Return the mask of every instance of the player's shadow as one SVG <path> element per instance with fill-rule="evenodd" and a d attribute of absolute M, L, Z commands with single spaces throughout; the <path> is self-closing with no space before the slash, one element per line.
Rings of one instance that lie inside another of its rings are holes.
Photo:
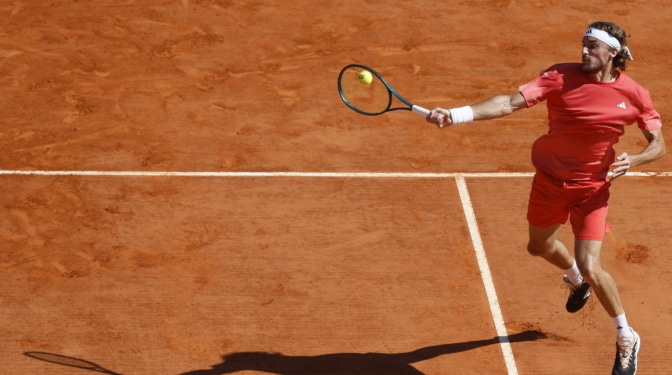
<path fill-rule="evenodd" d="M 102 367 L 94 362 L 74 357 L 53 353 L 35 351 L 23 352 L 25 356 L 38 360 L 58 365 L 70 367 L 111 375 L 122 375 Z"/>
<path fill-rule="evenodd" d="M 536 330 L 529 330 L 506 337 L 496 337 L 489 339 L 425 347 L 411 352 L 386 354 L 382 353 L 340 353 L 311 356 L 289 356 L 278 353 L 256 352 L 241 352 L 224 355 L 222 363 L 214 365 L 209 369 L 194 370 L 179 375 L 216 375 L 232 373 L 240 371 L 257 371 L 282 375 L 342 375 L 351 374 L 374 375 L 425 375 L 410 364 L 434 358 L 439 356 L 471 350 L 486 346 L 508 342 L 516 342 L 533 341 L 547 338 L 546 334 Z"/>

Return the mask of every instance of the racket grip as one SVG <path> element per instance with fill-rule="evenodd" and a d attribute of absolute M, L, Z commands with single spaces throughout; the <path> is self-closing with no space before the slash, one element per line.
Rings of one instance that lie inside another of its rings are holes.
<path fill-rule="evenodd" d="M 430 110 L 427 109 L 416 105 L 413 105 L 411 108 L 412 112 L 415 113 L 419 114 L 426 117 L 426 116 L 430 114 Z"/>

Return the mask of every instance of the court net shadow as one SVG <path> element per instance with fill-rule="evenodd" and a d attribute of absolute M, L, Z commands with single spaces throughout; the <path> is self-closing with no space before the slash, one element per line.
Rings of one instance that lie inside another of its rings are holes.
<path fill-rule="evenodd" d="M 233 373 L 240 371 L 257 371 L 283 375 L 344 375 L 348 374 L 375 375 L 425 375 L 410 364 L 445 355 L 467 351 L 494 344 L 532 341 L 548 338 L 543 332 L 535 330 L 529 330 L 506 337 L 496 337 L 489 339 L 425 347 L 411 352 L 386 354 L 382 353 L 339 353 L 311 356 L 289 356 L 278 353 L 256 352 L 241 352 L 228 354 L 223 356 L 223 362 L 215 365 L 211 368 L 187 372 L 178 375 L 217 375 Z"/>

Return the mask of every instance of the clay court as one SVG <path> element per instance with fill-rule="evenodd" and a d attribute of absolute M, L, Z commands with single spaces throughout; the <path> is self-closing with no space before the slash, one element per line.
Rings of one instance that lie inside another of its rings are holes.
<path fill-rule="evenodd" d="M 672 5 L 667 0 L 593 1 L 392 1 L 96 0 L 26 0 L 0 3 L 0 79 L 4 90 L 0 104 L 0 279 L 0 373 L 10 375 L 39 374 L 195 375 L 240 374 L 326 375 L 331 374 L 407 375 L 470 374 L 607 374 L 614 359 L 613 324 L 594 298 L 576 315 L 565 312 L 560 270 L 527 254 L 526 206 L 533 171 L 529 155 L 532 142 L 548 128 L 544 104 L 505 118 L 438 129 L 408 111 L 367 118 L 345 107 L 337 94 L 336 80 L 341 67 L 354 62 L 374 67 L 406 98 L 426 108 L 463 106 L 496 94 L 509 94 L 553 63 L 580 60 L 582 34 L 591 20 L 612 20 L 627 29 L 634 58 L 626 73 L 650 90 L 665 125 L 672 115 L 669 74 L 672 70 Z M 668 374 L 672 365 L 672 261 L 670 257 L 672 160 L 669 155 L 614 182 L 602 262 L 618 283 L 630 324 L 642 335 L 638 375 Z M 646 146 L 640 131 L 632 125 L 616 148 L 634 154 Z M 563 241 L 572 244 L 571 230 L 563 227 Z"/>

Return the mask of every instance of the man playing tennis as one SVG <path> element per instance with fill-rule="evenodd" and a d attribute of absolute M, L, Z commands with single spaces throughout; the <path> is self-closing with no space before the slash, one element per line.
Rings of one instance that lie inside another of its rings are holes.
<path fill-rule="evenodd" d="M 625 74 L 626 60 L 633 60 L 626 43 L 626 32 L 616 24 L 608 22 L 593 22 L 583 35 L 582 63 L 565 63 L 552 66 L 531 82 L 519 87 L 519 91 L 510 95 L 498 95 L 470 106 L 450 109 L 436 108 L 427 116 L 427 120 L 441 128 L 454 124 L 502 117 L 546 100 L 549 116 L 549 132 L 535 141 L 532 147 L 532 161 L 536 171 L 531 190 L 528 208 L 529 234 L 528 250 L 531 255 L 540 256 L 564 271 L 563 281 L 572 289 L 566 307 L 569 312 L 576 312 L 584 306 L 592 291 L 613 321 L 617 335 L 617 351 L 612 374 L 633 375 L 637 372 L 637 356 L 640 346 L 640 337 L 628 324 L 616 284 L 611 276 L 603 269 L 600 259 L 600 251 L 606 227 L 610 183 L 630 169 L 659 159 L 665 152 L 661 118 L 653 107 L 649 92 Z M 617 156 L 613 147 L 624 133 L 624 127 L 635 123 L 641 130 L 648 144 L 641 152 L 631 155 L 624 152 Z M 558 230 L 569 219 L 575 237 L 574 258 L 557 236 Z"/>

